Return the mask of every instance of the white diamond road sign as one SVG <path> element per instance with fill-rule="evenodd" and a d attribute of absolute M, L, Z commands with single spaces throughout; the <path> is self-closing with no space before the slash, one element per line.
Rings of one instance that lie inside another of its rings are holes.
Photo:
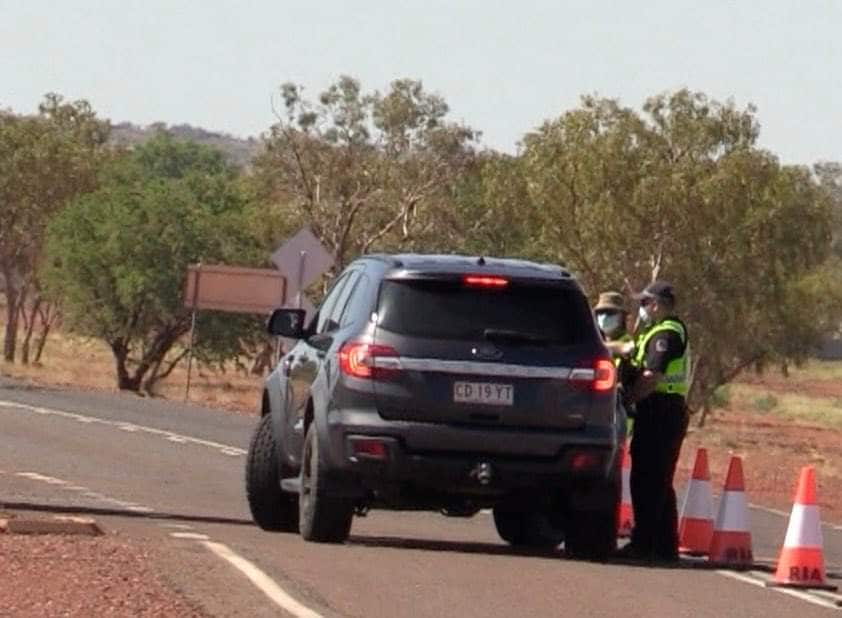
<path fill-rule="evenodd" d="M 275 251 L 271 257 L 272 263 L 287 277 L 287 298 L 291 298 L 314 282 L 323 274 L 331 268 L 334 263 L 333 257 L 324 247 L 309 228 L 304 227 Z"/>

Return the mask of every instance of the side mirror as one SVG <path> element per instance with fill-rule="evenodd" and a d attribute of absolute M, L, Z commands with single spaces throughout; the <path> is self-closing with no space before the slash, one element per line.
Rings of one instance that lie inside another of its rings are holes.
<path fill-rule="evenodd" d="M 275 309 L 271 315 L 268 322 L 267 327 L 269 334 L 294 339 L 299 339 L 303 338 L 305 326 L 304 324 L 306 313 L 305 309 Z"/>

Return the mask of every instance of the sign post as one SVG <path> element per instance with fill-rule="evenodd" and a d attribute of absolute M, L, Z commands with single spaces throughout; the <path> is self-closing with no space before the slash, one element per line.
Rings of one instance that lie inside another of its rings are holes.
<path fill-rule="evenodd" d="M 188 352 L 188 363 L 184 402 L 188 402 L 191 383 L 193 351 L 195 340 L 195 330 L 197 317 L 201 272 L 202 263 L 197 264 L 194 275 L 194 280 L 192 304 L 192 310 L 190 336 L 190 342 Z"/>
<path fill-rule="evenodd" d="M 302 296 L 303 294 L 302 289 L 304 286 L 304 274 L 306 263 L 307 251 L 301 250 L 299 255 L 299 259 L 297 283 L 296 306 L 299 310 L 302 306 Z"/>

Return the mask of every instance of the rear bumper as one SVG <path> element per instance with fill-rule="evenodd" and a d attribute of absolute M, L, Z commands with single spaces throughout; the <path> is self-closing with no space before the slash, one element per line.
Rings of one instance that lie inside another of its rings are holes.
<path fill-rule="evenodd" d="M 570 432 L 555 432 L 493 427 L 460 426 L 384 420 L 377 413 L 366 410 L 340 410 L 330 414 L 327 430 L 331 474 L 337 481 L 333 487 L 359 495 L 392 491 L 399 487 L 409 487 L 418 492 L 490 499 L 516 493 L 532 494 L 560 490 L 574 490 L 586 494 L 590 488 L 612 486 L 618 471 L 618 436 L 614 427 L 590 427 Z M 382 444 L 382 455 L 377 457 L 358 452 L 355 443 L 362 438 L 374 438 Z"/>

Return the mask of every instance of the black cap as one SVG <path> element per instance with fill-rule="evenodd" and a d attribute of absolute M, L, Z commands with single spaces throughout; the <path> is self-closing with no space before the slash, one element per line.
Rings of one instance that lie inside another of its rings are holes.
<path fill-rule="evenodd" d="M 651 298 L 669 300 L 667 301 L 675 302 L 675 296 L 673 288 L 671 284 L 665 281 L 657 280 L 650 284 L 640 293 L 634 296 L 636 300 L 641 300 L 645 298 Z"/>

